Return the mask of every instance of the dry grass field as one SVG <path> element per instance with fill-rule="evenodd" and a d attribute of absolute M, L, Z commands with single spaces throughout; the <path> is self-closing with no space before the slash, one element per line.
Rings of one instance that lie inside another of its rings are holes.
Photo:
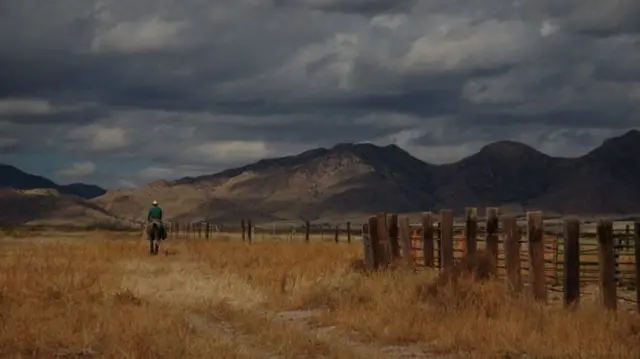
<path fill-rule="evenodd" d="M 417 274 L 405 269 L 373 274 L 362 273 L 352 263 L 362 257 L 360 244 L 261 242 L 248 244 L 235 240 L 170 240 L 162 244 L 160 256 L 148 257 L 146 243 L 137 233 L 121 234 L 95 231 L 80 233 L 33 232 L 25 237 L 0 239 L 0 358 L 385 358 L 640 358 L 640 317 L 621 310 L 617 315 L 603 313 L 594 298 L 585 297 L 580 308 L 568 312 L 554 305 L 542 306 L 534 304 L 526 297 L 508 296 L 501 281 L 474 283 L 465 280 L 434 298 L 420 298 L 418 289 L 436 276 L 428 271 Z"/>

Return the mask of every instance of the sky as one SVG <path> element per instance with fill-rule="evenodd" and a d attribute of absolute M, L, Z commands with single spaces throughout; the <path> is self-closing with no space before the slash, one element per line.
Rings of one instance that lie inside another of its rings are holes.
<path fill-rule="evenodd" d="M 207 0 L 1 0 L 0 11 L 0 161 L 63 183 L 81 181 L 111 188 L 139 186 L 160 178 L 170 179 L 208 173 L 270 157 L 295 154 L 318 146 L 329 147 L 342 142 L 370 142 L 382 145 L 395 143 L 420 159 L 433 163 L 451 163 L 475 152 L 488 143 L 499 140 L 518 140 L 553 156 L 579 156 L 608 138 L 640 125 L 640 0 L 562 0 Z"/>

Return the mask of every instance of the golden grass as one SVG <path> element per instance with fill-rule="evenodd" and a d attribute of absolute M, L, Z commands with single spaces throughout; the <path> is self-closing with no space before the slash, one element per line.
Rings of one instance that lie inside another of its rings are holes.
<path fill-rule="evenodd" d="M 218 358 L 238 358 L 232 345 L 218 342 L 214 338 L 195 332 L 181 315 L 165 304 L 141 299 L 118 285 L 123 275 L 116 264 L 119 259 L 140 257 L 141 252 L 129 243 L 120 241 L 88 240 L 80 242 L 58 242 L 43 244 L 9 242 L 0 244 L 0 358 L 31 358 L 78 357 L 95 353 L 103 358 L 202 358 L 203 353 L 216 353 Z"/>
<path fill-rule="evenodd" d="M 581 308 L 568 312 L 555 305 L 542 306 L 532 303 L 527 296 L 514 297 L 507 294 L 501 281 L 481 283 L 462 281 L 458 287 L 441 292 L 437 298 L 419 299 L 417 287 L 434 280 L 435 274 L 428 272 L 416 274 L 404 269 L 384 273 L 364 274 L 353 268 L 352 262 L 362 257 L 360 244 L 262 242 L 250 244 L 234 241 L 175 240 L 163 243 L 160 256 L 148 257 L 146 243 L 135 234 L 121 235 L 92 232 L 85 238 L 63 240 L 64 234 L 0 242 L 0 357 L 15 358 L 53 357 L 67 353 L 95 352 L 99 358 L 266 358 L 268 353 L 284 358 L 312 357 L 341 358 L 367 357 L 355 344 L 360 341 L 370 348 L 418 343 L 427 354 L 423 358 L 440 358 L 444 355 L 481 358 L 510 357 L 525 353 L 531 358 L 640 358 L 640 321 L 638 316 L 621 310 L 617 316 L 603 312 L 593 298 L 583 298 Z M 274 319 L 279 312 L 321 309 L 312 324 Z M 334 326 L 345 342 L 320 333 L 318 326 Z M 394 358 L 389 354 L 380 357 Z"/>

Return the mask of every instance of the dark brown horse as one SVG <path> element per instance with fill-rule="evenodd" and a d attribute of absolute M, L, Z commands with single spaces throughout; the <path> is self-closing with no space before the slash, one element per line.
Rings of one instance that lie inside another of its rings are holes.
<path fill-rule="evenodd" d="M 157 221 L 152 221 L 148 223 L 146 228 L 147 240 L 149 241 L 149 245 L 150 255 L 157 255 L 159 250 L 159 242 L 164 239 L 163 232 L 162 224 Z"/>

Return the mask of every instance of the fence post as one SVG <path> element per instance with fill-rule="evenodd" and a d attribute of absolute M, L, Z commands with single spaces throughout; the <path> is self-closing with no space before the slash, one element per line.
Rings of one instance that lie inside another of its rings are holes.
<path fill-rule="evenodd" d="M 556 285 L 560 284 L 558 272 L 559 272 L 559 241 L 560 241 L 558 232 L 556 233 L 553 247 L 554 251 L 554 284 Z M 578 262 L 579 264 L 579 259 Z"/>
<path fill-rule="evenodd" d="M 467 207 L 465 211 L 465 246 L 466 250 L 465 255 L 474 256 L 477 252 L 477 207 Z"/>
<path fill-rule="evenodd" d="M 245 219 L 242 219 L 241 222 L 241 229 L 242 241 L 244 242 L 246 239 L 246 226 Z"/>
<path fill-rule="evenodd" d="M 518 294 L 522 289 L 521 265 L 520 256 L 521 245 L 520 242 L 521 238 L 520 231 L 517 224 L 517 218 L 512 216 L 506 216 L 502 218 L 504 237 L 505 263 L 505 269 L 507 276 L 507 282 L 511 291 Z"/>
<path fill-rule="evenodd" d="M 370 217 L 368 223 L 364 223 L 362 226 L 362 240 L 364 248 L 364 263 L 367 268 L 372 270 L 376 268 L 375 261 L 375 252 L 372 240 L 370 228 L 371 228 L 372 220 L 375 222 L 375 217 Z"/>
<path fill-rule="evenodd" d="M 310 222 L 307 220 L 305 220 L 305 242 L 308 243 L 310 242 Z"/>
<path fill-rule="evenodd" d="M 399 239 L 398 214 L 390 214 L 387 218 L 387 223 L 389 234 L 389 244 L 390 256 L 393 261 L 399 259 L 401 254 L 400 251 Z"/>
<path fill-rule="evenodd" d="M 368 230 L 371 247 L 371 251 L 372 257 L 373 269 L 378 269 L 382 263 L 380 261 L 381 257 L 381 247 L 379 235 L 380 234 L 379 227 L 379 219 L 376 215 L 369 218 Z"/>
<path fill-rule="evenodd" d="M 452 269 L 454 264 L 453 247 L 453 226 L 454 222 L 453 215 L 453 211 L 448 209 L 443 209 L 440 213 L 440 225 L 441 239 L 440 237 L 441 266 L 442 270 L 447 271 Z"/>
<path fill-rule="evenodd" d="M 442 226 L 441 217 L 440 220 L 437 224 L 435 230 L 437 234 L 436 241 L 433 243 L 437 243 L 437 248 L 435 252 L 435 254 L 437 257 L 438 268 L 442 270 Z"/>
<path fill-rule="evenodd" d="M 351 222 L 347 221 L 346 223 L 347 239 L 347 243 L 351 244 Z"/>
<path fill-rule="evenodd" d="M 339 243 L 339 226 L 337 223 L 334 230 L 334 241 L 335 243 Z"/>
<path fill-rule="evenodd" d="M 545 262 L 544 253 L 545 251 L 544 244 L 543 216 L 541 211 L 536 211 L 534 212 L 527 212 L 528 228 L 529 253 L 530 265 L 530 283 L 531 281 L 533 295 L 535 300 L 543 302 L 547 302 L 547 295 L 545 269 Z"/>
<path fill-rule="evenodd" d="M 580 297 L 580 245 L 579 241 L 580 233 L 580 221 L 577 217 L 566 218 L 564 225 L 564 304 L 567 309 L 579 303 Z"/>
<path fill-rule="evenodd" d="M 209 239 L 210 237 L 210 232 L 211 226 L 210 228 L 210 224 L 207 220 L 205 229 L 206 231 L 206 239 Z"/>
<path fill-rule="evenodd" d="M 434 256 L 434 237 L 433 216 L 432 212 L 422 212 L 422 225 L 423 229 L 422 238 L 423 255 L 425 267 L 435 267 Z"/>
<path fill-rule="evenodd" d="M 486 250 L 488 254 L 493 261 L 493 268 L 497 271 L 498 258 L 499 246 L 498 231 L 499 227 L 498 216 L 498 208 L 494 207 L 487 207 L 486 210 Z"/>
<path fill-rule="evenodd" d="M 414 267 L 413 256 L 413 250 L 410 225 L 408 216 L 404 215 L 398 218 L 398 222 L 399 232 L 401 239 L 402 255 L 408 265 L 413 268 Z"/>
<path fill-rule="evenodd" d="M 390 262 L 389 234 L 388 222 L 386 213 L 382 212 L 377 215 L 377 228 L 378 236 L 379 244 L 378 242 L 379 265 L 386 267 Z"/>
<path fill-rule="evenodd" d="M 634 247 L 635 251 L 634 255 L 635 259 L 635 275 L 636 293 L 636 297 L 637 311 L 640 312 L 640 222 L 634 221 Z"/>
<path fill-rule="evenodd" d="M 253 228 L 251 219 L 248 219 L 247 222 L 247 239 L 250 244 L 252 242 L 253 234 Z"/>
<path fill-rule="evenodd" d="M 602 299 L 602 303 L 607 310 L 617 310 L 617 289 L 615 281 L 615 258 L 613 238 L 613 224 L 611 220 L 606 219 L 602 219 L 598 222 L 597 229 L 597 233 L 599 248 L 600 287 Z"/>
<path fill-rule="evenodd" d="M 619 262 L 620 264 L 620 252 L 621 248 L 619 240 L 616 244 L 616 242 L 615 238 L 613 238 L 614 260 L 614 264 L 615 268 L 614 273 L 615 281 L 616 285 L 620 285 L 621 281 L 621 276 Z"/>

